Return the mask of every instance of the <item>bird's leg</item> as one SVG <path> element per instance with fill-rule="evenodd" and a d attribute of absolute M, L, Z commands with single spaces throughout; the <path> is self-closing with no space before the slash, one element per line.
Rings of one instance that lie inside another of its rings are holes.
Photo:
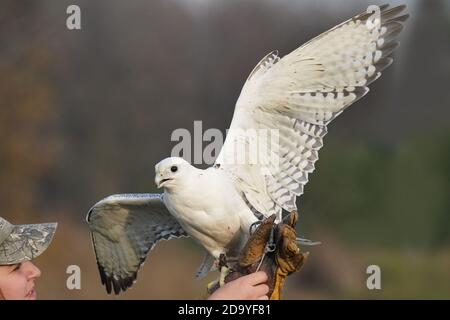
<path fill-rule="evenodd" d="M 219 279 L 214 280 L 207 284 L 207 292 L 211 294 L 217 287 L 218 286 L 220 287 L 224 285 L 226 276 L 231 272 L 231 269 L 227 266 L 227 262 L 228 260 L 225 254 L 226 253 L 221 253 L 219 257 L 214 263 L 217 268 L 220 272 L 220 276 Z M 232 260 L 234 259 L 230 259 L 230 261 Z"/>
<path fill-rule="evenodd" d="M 221 253 L 219 257 L 219 263 L 220 273 L 219 284 L 221 288 L 225 283 L 225 277 L 229 274 L 231 270 L 227 265 L 227 259 L 225 254 L 223 253 Z"/>
<path fill-rule="evenodd" d="M 220 274 L 219 285 L 221 286 L 225 285 L 225 279 L 227 275 L 231 272 L 231 269 L 226 266 L 222 266 L 224 267 L 221 267 Z"/>
<path fill-rule="evenodd" d="M 227 258 L 225 253 L 221 253 L 219 256 L 218 263 L 219 270 L 222 267 L 227 265 Z"/>

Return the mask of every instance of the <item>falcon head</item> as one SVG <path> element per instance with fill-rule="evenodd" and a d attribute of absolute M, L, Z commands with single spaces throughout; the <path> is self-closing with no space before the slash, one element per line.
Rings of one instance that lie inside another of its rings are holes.
<path fill-rule="evenodd" d="M 158 188 L 164 187 L 169 188 L 175 186 L 177 181 L 183 173 L 187 171 L 191 166 L 188 162 L 181 158 L 177 157 L 170 157 L 161 161 L 155 165 L 155 182 Z"/>

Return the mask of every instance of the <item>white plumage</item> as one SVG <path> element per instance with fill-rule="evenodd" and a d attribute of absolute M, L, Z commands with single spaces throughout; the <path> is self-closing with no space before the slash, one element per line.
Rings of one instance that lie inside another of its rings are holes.
<path fill-rule="evenodd" d="M 222 252 L 232 256 L 237 254 L 248 237 L 250 225 L 260 217 L 275 214 L 281 219 L 283 209 L 289 211 L 296 209 L 296 198 L 302 194 L 318 158 L 318 151 L 323 145 L 323 139 L 327 132 L 327 125 L 345 109 L 369 91 L 367 86 L 381 75 L 381 71 L 392 63 L 389 54 L 399 45 L 394 39 L 402 29 L 402 24 L 409 15 L 400 15 L 406 6 L 390 8 L 386 5 L 380 7 L 380 19 L 373 21 L 369 12 L 362 13 L 322 34 L 282 58 L 274 51 L 262 59 L 250 74 L 237 101 L 233 118 L 225 143 L 213 167 L 203 170 L 195 168 L 181 158 L 168 158 L 156 165 L 156 184 L 164 188 L 164 195 L 120 195 L 107 198 L 98 203 L 90 210 L 87 220 L 91 227 L 93 243 L 102 279 L 109 293 L 113 289 L 117 293 L 130 287 L 147 254 L 158 240 L 189 235 L 204 247 L 208 254 L 199 272 L 200 276 L 212 269 L 214 261 Z M 261 139 L 250 134 L 256 130 L 276 133 L 276 139 Z M 253 150 L 258 152 L 258 161 L 251 162 Z"/>

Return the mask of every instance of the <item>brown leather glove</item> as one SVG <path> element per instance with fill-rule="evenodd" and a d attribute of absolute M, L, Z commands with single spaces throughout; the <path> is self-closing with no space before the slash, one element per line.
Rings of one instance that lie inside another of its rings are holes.
<path fill-rule="evenodd" d="M 271 300 L 281 300 L 281 292 L 287 276 L 295 272 L 299 271 L 305 262 L 309 254 L 308 252 L 302 253 L 296 242 L 297 234 L 295 228 L 296 223 L 298 219 L 298 212 L 292 211 L 290 216 L 288 224 L 284 224 L 284 223 L 277 225 L 277 234 L 276 239 L 277 239 L 276 260 L 277 265 L 274 289 L 270 297 Z"/>
<path fill-rule="evenodd" d="M 231 273 L 226 276 L 225 282 L 231 281 L 248 274 L 260 270 L 266 272 L 268 277 L 269 295 L 270 300 L 277 300 L 281 299 L 281 292 L 287 276 L 299 270 L 307 259 L 308 253 L 302 253 L 296 242 L 296 234 L 295 227 L 298 217 L 298 213 L 294 211 L 290 215 L 288 223 L 284 223 L 275 224 L 275 215 L 265 219 L 252 234 L 242 251 L 239 257 L 238 262 Z M 217 285 L 209 290 L 211 294 L 219 287 Z"/>

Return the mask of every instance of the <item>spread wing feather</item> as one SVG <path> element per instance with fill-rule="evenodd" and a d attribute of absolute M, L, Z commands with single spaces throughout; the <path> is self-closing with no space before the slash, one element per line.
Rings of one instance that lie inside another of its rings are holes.
<path fill-rule="evenodd" d="M 402 24 L 409 16 L 401 14 L 406 6 L 392 7 L 385 5 L 380 7 L 378 19 L 373 19 L 372 13 L 364 12 L 346 21 L 313 39 L 281 59 L 276 52 L 272 52 L 262 59 L 250 74 L 237 101 L 233 118 L 227 138 L 215 164 L 228 172 L 234 180 L 236 187 L 251 207 L 266 216 L 276 213 L 281 220 L 282 209 L 290 211 L 296 208 L 296 197 L 301 195 L 318 158 L 318 152 L 323 145 L 323 139 L 327 132 L 327 125 L 349 106 L 365 95 L 369 90 L 367 86 L 380 77 L 381 71 L 391 64 L 393 59 L 389 56 L 398 45 L 396 37 L 403 28 Z"/>
<path fill-rule="evenodd" d="M 119 194 L 110 196 L 100 201 L 91 208 L 87 216 L 87 221 L 90 227 L 93 245 L 102 282 L 109 294 L 113 290 L 116 295 L 128 289 L 135 281 L 139 269 L 154 246 L 159 241 L 188 236 L 177 221 L 169 212 L 162 201 L 162 194 Z"/>

